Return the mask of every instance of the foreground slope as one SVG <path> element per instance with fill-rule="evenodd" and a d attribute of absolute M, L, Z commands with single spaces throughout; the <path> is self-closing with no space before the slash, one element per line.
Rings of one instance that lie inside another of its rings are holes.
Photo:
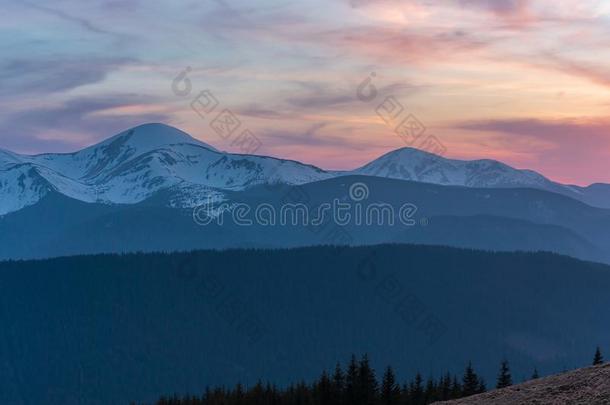
<path fill-rule="evenodd" d="M 318 247 L 276 251 L 238 250 L 221 252 L 203 251 L 189 254 L 74 257 L 33 262 L 6 262 L 0 264 L 0 323 L 0 404 L 112 404 L 154 400 L 166 393 L 200 393 L 209 385 L 253 384 L 259 379 L 281 384 L 316 378 L 321 368 L 332 369 L 337 361 L 344 362 L 352 354 L 369 353 L 377 370 L 391 363 L 402 378 L 411 378 L 419 370 L 424 376 L 449 371 L 460 375 L 469 359 L 486 381 L 494 381 L 500 359 L 510 358 L 513 375 L 518 381 L 528 377 L 536 366 L 543 375 L 579 366 L 597 344 L 610 341 L 610 267 L 550 254 L 491 253 L 436 247 L 391 245 L 353 248 Z"/>
<path fill-rule="evenodd" d="M 534 380 L 502 389 L 458 400 L 439 402 L 435 404 L 456 405 L 527 405 L 531 404 L 578 405 L 601 405 L 610 403 L 610 364 L 600 365 L 576 370 L 561 374 Z"/>

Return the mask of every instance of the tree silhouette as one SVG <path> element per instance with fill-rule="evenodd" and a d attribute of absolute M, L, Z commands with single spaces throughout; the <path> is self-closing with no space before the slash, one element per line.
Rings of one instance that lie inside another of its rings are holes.
<path fill-rule="evenodd" d="M 600 350 L 599 345 L 596 349 L 594 356 L 593 363 L 591 364 L 595 365 L 598 365 L 603 363 L 603 357 Z"/>
<path fill-rule="evenodd" d="M 469 396 L 478 393 L 480 388 L 480 384 L 478 376 L 475 372 L 472 366 L 471 362 L 469 362 L 464 374 L 463 379 L 463 385 L 462 392 L 464 396 Z"/>
<path fill-rule="evenodd" d="M 456 376 L 454 376 L 452 381 L 451 388 L 451 398 L 453 399 L 460 398 L 463 394 L 463 390 Z"/>
<path fill-rule="evenodd" d="M 400 400 L 401 394 L 400 388 L 396 382 L 396 378 L 393 370 L 389 365 L 385 371 L 382 379 L 381 398 L 381 405 L 396 405 L 400 404 Z"/>
<path fill-rule="evenodd" d="M 341 365 L 337 362 L 335 369 L 332 379 L 331 392 L 332 403 L 339 405 L 343 404 L 343 392 L 345 388 L 345 377 Z"/>
<path fill-rule="evenodd" d="M 512 385 L 512 378 L 509 367 L 508 362 L 509 361 L 503 360 L 501 363 L 500 369 L 497 380 L 496 388 L 499 389 L 507 387 Z"/>
<path fill-rule="evenodd" d="M 466 395 L 456 376 L 447 373 L 438 378 L 431 377 L 424 381 L 420 373 L 416 374 L 414 378 L 400 386 L 393 368 L 389 366 L 385 369 L 380 387 L 374 371 L 370 365 L 369 358 L 365 354 L 359 362 L 352 356 L 345 373 L 338 362 L 332 375 L 325 370 L 311 385 L 303 381 L 281 389 L 268 382 L 259 381 L 251 387 L 245 387 L 239 383 L 232 388 L 219 387 L 213 388 L 207 387 L 202 396 L 162 396 L 153 405 L 338 405 L 427 405 L 442 400 L 458 399 Z M 485 381 L 478 377 L 469 363 L 464 376 L 465 386 L 474 394 L 485 391 Z M 134 401 L 129 405 L 137 405 Z"/>
<path fill-rule="evenodd" d="M 423 398 L 424 394 L 423 389 L 423 379 L 420 373 L 417 373 L 414 381 L 412 381 L 409 387 L 409 395 L 412 405 L 419 405 L 423 403 Z"/>
<path fill-rule="evenodd" d="M 438 394 L 440 398 L 438 399 L 442 400 L 446 400 L 451 399 L 452 381 L 451 375 L 452 374 L 448 373 L 446 375 L 441 378 L 438 389 Z"/>
<path fill-rule="evenodd" d="M 378 393 L 378 383 L 373 369 L 372 369 L 367 355 L 365 354 L 361 359 L 358 373 L 360 393 L 359 403 L 366 405 L 375 405 L 377 393 Z"/>
<path fill-rule="evenodd" d="M 331 380 L 325 370 L 321 376 L 316 385 L 314 391 L 314 398 L 317 404 L 324 405 L 335 405 L 332 401 L 333 397 L 332 390 L 332 385 Z"/>
<path fill-rule="evenodd" d="M 344 397 L 347 404 L 358 404 L 359 402 L 360 387 L 359 386 L 359 367 L 355 355 L 352 355 L 350 362 L 348 366 L 346 375 L 345 380 L 345 393 Z"/>

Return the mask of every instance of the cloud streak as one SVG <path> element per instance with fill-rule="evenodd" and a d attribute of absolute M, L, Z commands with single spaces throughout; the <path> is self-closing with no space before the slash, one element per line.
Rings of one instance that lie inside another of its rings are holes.
<path fill-rule="evenodd" d="M 155 101 L 145 97 L 126 94 L 117 94 L 112 96 L 100 97 L 83 97 L 75 98 L 56 106 L 33 109 L 12 114 L 0 122 L 3 133 L 3 146 L 16 152 L 29 153 L 42 148 L 46 151 L 64 151 L 77 149 L 139 124 L 147 122 L 171 122 L 171 115 L 162 113 L 104 114 L 115 109 L 139 106 L 144 106 Z"/>
<path fill-rule="evenodd" d="M 70 57 L 52 57 L 48 58 L 14 59 L 0 64 L 0 80 L 4 85 L 4 94 L 1 98 L 16 97 L 17 95 L 34 94 L 42 96 L 49 93 L 63 92 L 90 84 L 98 83 L 104 80 L 108 74 L 136 61 L 130 58 L 90 58 L 86 60 Z"/>
<path fill-rule="evenodd" d="M 22 1 L 21 3 L 26 6 L 52 15 L 71 23 L 75 23 L 87 31 L 98 34 L 111 34 L 111 32 L 105 30 L 99 27 L 87 19 L 73 16 L 57 8 L 47 6 L 34 3 L 27 1 Z"/>
<path fill-rule="evenodd" d="M 190 98 L 207 88 L 213 92 L 225 107 L 248 119 L 248 128 L 265 140 L 264 151 L 319 163 L 330 159 L 344 167 L 402 145 L 392 128 L 380 122 L 374 108 L 392 94 L 434 134 L 448 122 L 458 123 L 442 136 L 450 157 L 495 157 L 537 168 L 543 173 L 576 181 L 603 180 L 602 152 L 608 152 L 607 106 L 610 102 L 610 53 L 605 39 L 609 33 L 610 7 L 597 0 L 468 0 L 444 1 L 420 0 L 314 0 L 304 3 L 275 0 L 215 0 L 203 2 L 154 0 L 95 0 L 91 2 L 30 0 L 6 4 L 0 30 L 0 87 L 0 135 L 0 146 L 27 152 L 71 150 L 148 120 L 174 123 L 206 138 L 213 138 L 207 123 L 189 108 Z M 190 65 L 193 94 L 178 98 L 170 89 L 173 77 Z M 366 103 L 355 97 L 357 86 L 373 71 L 377 98 Z M 562 159 L 580 159 L 572 173 L 566 173 Z M 344 153 L 346 148 L 359 151 L 360 160 Z"/>
<path fill-rule="evenodd" d="M 607 158 L 610 154 L 610 117 L 602 118 L 578 118 L 555 120 L 527 119 L 507 119 L 472 121 L 457 124 L 456 127 L 465 130 L 504 134 L 507 145 L 519 138 L 521 145 L 536 145 L 530 152 L 537 157 L 537 161 L 532 162 L 532 167 L 538 166 L 542 172 L 551 172 L 562 181 L 586 184 L 597 181 L 608 181 L 607 172 Z M 587 182 L 578 181 L 582 178 L 589 178 Z"/>

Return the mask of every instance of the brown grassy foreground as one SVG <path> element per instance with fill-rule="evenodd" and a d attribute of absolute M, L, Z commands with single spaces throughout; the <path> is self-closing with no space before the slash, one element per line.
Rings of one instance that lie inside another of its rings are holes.
<path fill-rule="evenodd" d="M 557 405 L 561 404 L 580 405 L 610 404 L 610 364 L 602 364 L 602 365 L 579 369 L 562 374 L 533 380 L 506 388 L 492 391 L 462 399 L 440 402 L 435 404 L 455 405 L 462 404 L 466 405 L 491 404 L 506 405 L 513 404 L 526 405 L 530 404 L 543 405 Z"/>

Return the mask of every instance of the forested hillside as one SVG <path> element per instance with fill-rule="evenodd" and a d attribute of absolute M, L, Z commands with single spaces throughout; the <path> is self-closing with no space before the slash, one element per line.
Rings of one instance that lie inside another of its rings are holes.
<path fill-rule="evenodd" d="M 513 376 L 520 381 L 529 377 L 536 366 L 544 375 L 581 365 L 593 347 L 610 341 L 610 267 L 546 253 L 494 253 L 439 247 L 400 245 L 382 245 L 355 248 L 325 247 L 273 250 L 196 251 L 191 253 L 84 256 L 38 261 L 0 263 L 2 338 L 0 342 L 0 402 L 14 404 L 115 404 L 129 401 L 150 402 L 171 393 L 202 393 L 206 386 L 244 384 L 252 387 L 259 379 L 283 386 L 298 381 L 315 381 L 323 369 L 330 370 L 353 354 L 369 353 L 376 371 L 392 364 L 404 382 L 420 372 L 425 379 L 449 373 L 460 375 L 470 360 L 485 381 L 494 381 L 501 358 L 510 359 Z"/>

